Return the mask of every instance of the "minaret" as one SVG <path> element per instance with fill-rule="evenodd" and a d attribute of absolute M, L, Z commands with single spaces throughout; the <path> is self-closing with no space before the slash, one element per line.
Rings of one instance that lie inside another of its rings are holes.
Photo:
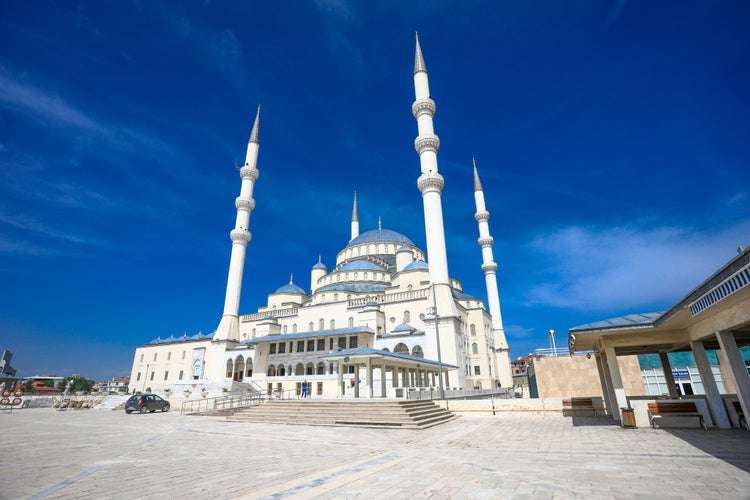
<path fill-rule="evenodd" d="M 355 239 L 359 234 L 359 222 L 358 213 L 357 198 L 356 191 L 354 191 L 354 196 L 352 216 L 351 225 L 351 240 Z"/>
<path fill-rule="evenodd" d="M 224 309 L 221 321 L 214 335 L 213 340 L 239 341 L 239 306 L 246 249 L 247 245 L 251 238 L 251 234 L 248 230 L 250 216 L 256 202 L 252 197 L 255 183 L 259 175 L 257 164 L 259 145 L 259 123 L 260 107 L 259 105 L 247 148 L 245 165 L 240 169 L 240 176 L 242 180 L 240 194 L 236 199 L 235 203 L 237 211 L 235 227 L 230 234 L 232 246 Z"/>
<path fill-rule="evenodd" d="M 509 351 L 503 328 L 496 272 L 498 267 L 493 258 L 492 248 L 494 240 L 490 234 L 488 222 L 490 215 L 486 208 L 484 195 L 475 160 L 472 158 L 474 170 L 474 195 L 476 208 L 475 219 L 478 224 L 479 234 L 478 243 L 482 252 L 482 264 L 481 268 L 485 276 L 489 312 L 491 316 L 493 332 L 494 358 L 496 365 L 496 373 L 504 387 L 512 386 L 512 375 L 510 366 Z"/>
<path fill-rule="evenodd" d="M 438 173 L 437 154 L 440 143 L 439 138 L 434 134 L 433 122 L 436 106 L 430 95 L 428 76 L 417 34 L 414 70 L 415 101 L 412 106 L 412 112 L 417 121 L 419 134 L 415 140 L 415 148 L 420 157 L 421 175 L 418 180 L 418 187 L 423 197 L 426 241 L 430 280 L 436 287 L 438 300 L 442 302 L 438 306 L 441 315 L 457 314 L 450 289 L 441 197 L 441 192 L 444 185 L 444 178 Z"/>

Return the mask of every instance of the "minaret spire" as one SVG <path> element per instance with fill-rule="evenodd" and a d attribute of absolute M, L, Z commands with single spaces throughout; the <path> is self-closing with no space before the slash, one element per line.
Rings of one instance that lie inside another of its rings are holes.
<path fill-rule="evenodd" d="M 354 193 L 354 197 L 352 214 L 351 225 L 351 236 L 350 240 L 352 240 L 359 235 L 359 219 L 358 215 L 357 194 L 355 189 Z"/>
<path fill-rule="evenodd" d="M 484 195 L 475 160 L 472 158 L 474 174 L 474 195 L 476 208 L 475 219 L 478 224 L 479 234 L 478 243 L 481 249 L 483 262 L 481 268 L 485 276 L 489 312 L 492 320 L 494 353 L 495 353 L 496 371 L 500 381 L 505 387 L 512 385 L 512 376 L 510 368 L 509 350 L 503 328 L 496 272 L 498 268 L 498 264 L 494 261 L 492 248 L 494 240 L 490 234 L 488 222 L 490 215 L 486 208 Z"/>
<path fill-rule="evenodd" d="M 214 336 L 213 341 L 239 341 L 239 305 L 246 250 L 247 245 L 251 238 L 251 234 L 248 230 L 250 217 L 255 205 L 255 201 L 252 197 L 255 183 L 260 175 L 257 165 L 259 146 L 259 134 L 260 107 L 259 105 L 248 143 L 245 164 L 240 170 L 241 184 L 240 194 L 234 202 L 237 210 L 235 227 L 230 234 L 232 245 L 223 316 Z"/>
<path fill-rule="evenodd" d="M 415 140 L 415 147 L 420 157 L 421 175 L 418 180 L 418 187 L 423 197 L 427 250 L 429 265 L 430 281 L 437 285 L 446 285 L 447 297 L 450 296 L 448 268 L 442 209 L 441 194 L 444 183 L 442 175 L 438 173 L 437 152 L 440 145 L 439 138 L 434 134 L 433 117 L 436 108 L 435 103 L 430 97 L 428 77 L 418 37 L 416 43 L 414 80 L 415 100 L 412 106 L 413 115 L 417 121 L 419 134 Z"/>

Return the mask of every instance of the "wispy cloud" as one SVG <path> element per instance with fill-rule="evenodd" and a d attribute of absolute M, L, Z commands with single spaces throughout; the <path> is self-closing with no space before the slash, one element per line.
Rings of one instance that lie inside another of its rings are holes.
<path fill-rule="evenodd" d="M 670 306 L 699 284 L 721 265 L 732 257 L 738 245 L 745 244 L 750 233 L 750 222 L 743 222 L 732 226 L 718 229 L 699 229 L 667 226 L 642 229 L 635 227 L 616 227 L 608 228 L 575 226 L 565 227 L 535 237 L 527 247 L 542 263 L 538 268 L 539 282 L 528 291 L 527 298 L 530 305 L 543 305 L 587 311 L 610 311 L 659 304 L 661 308 Z"/>

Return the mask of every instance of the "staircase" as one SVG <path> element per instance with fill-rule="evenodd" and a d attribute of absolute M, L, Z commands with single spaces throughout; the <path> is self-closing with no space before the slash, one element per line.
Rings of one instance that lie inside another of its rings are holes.
<path fill-rule="evenodd" d="M 269 401 L 260 405 L 247 408 L 238 409 L 235 414 L 226 418 L 230 422 L 257 422 L 304 425 L 351 426 L 381 428 L 402 428 L 423 429 L 438 425 L 453 419 L 455 415 L 428 400 L 402 401 L 384 401 L 362 400 L 355 401 L 293 400 L 283 400 L 279 401 Z"/>
<path fill-rule="evenodd" d="M 129 399 L 130 395 L 126 394 L 124 395 L 112 395 L 108 396 L 99 404 L 92 409 L 96 410 L 123 410 L 125 402 Z"/>

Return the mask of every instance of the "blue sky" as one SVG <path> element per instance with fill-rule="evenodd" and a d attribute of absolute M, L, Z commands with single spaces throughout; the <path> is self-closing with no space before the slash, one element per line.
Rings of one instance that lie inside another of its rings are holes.
<path fill-rule="evenodd" d="M 0 25 L 0 347 L 11 350 L 20 375 L 77 373 L 97 379 L 128 375 L 135 347 L 158 337 L 214 331 L 222 312 L 239 180 L 235 165 L 242 163 L 257 104 L 262 105 L 259 169 L 240 311 L 250 313 L 294 273 L 296 283 L 309 290 L 309 271 L 320 253 L 329 269 L 349 238 L 352 192 L 357 189 L 362 231 L 376 228 L 378 218 L 425 249 L 414 118 L 411 114 L 414 31 L 418 29 L 437 109 L 435 128 L 441 139 L 439 167 L 446 180 L 443 202 L 450 274 L 463 281 L 466 293 L 486 297 L 473 206 L 471 158 L 476 157 L 487 199 L 505 328 L 514 358 L 548 345 L 547 330 L 556 329 L 560 345 L 572 326 L 626 314 L 665 310 L 750 243 L 750 112 L 750 3 L 742 1 L 410 2 L 34 2 L 5 0 Z"/>

